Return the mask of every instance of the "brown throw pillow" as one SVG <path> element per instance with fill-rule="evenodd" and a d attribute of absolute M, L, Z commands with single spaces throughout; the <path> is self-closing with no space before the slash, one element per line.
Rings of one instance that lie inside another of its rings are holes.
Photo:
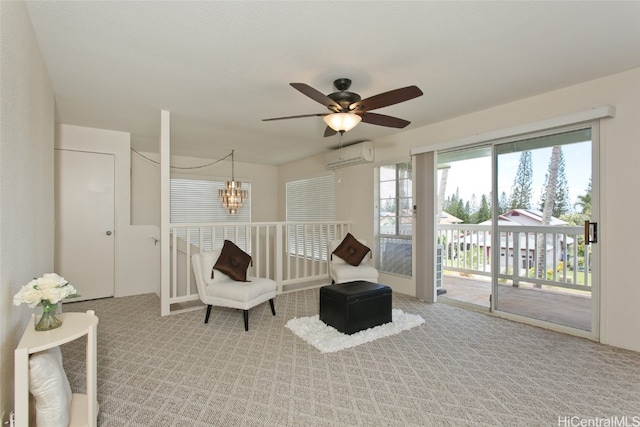
<path fill-rule="evenodd" d="M 353 266 L 358 266 L 366 255 L 370 252 L 369 248 L 361 243 L 350 233 L 348 233 L 332 254 L 337 256 Z"/>
<path fill-rule="evenodd" d="M 242 250 L 232 242 L 228 240 L 225 240 L 220 255 L 213 268 L 216 269 L 232 278 L 233 280 L 247 282 L 246 275 L 248 267 L 252 262 L 252 257 Z"/>

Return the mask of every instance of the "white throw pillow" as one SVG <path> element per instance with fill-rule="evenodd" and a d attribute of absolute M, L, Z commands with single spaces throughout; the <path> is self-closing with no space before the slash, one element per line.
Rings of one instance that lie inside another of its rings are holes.
<path fill-rule="evenodd" d="M 220 250 L 214 250 L 212 251 L 206 251 L 202 252 L 200 257 L 202 273 L 204 280 L 207 285 L 211 285 L 215 282 L 211 277 L 212 270 L 220 254 Z M 214 274 L 214 278 L 218 279 L 217 278 Z"/>
<path fill-rule="evenodd" d="M 33 354 L 29 361 L 30 373 L 29 371 L 30 391 L 36 400 L 36 422 L 38 427 L 67 427 L 69 423 L 69 417 L 72 395 L 70 385 L 63 368 L 61 351 L 58 346 L 47 350 Z"/>

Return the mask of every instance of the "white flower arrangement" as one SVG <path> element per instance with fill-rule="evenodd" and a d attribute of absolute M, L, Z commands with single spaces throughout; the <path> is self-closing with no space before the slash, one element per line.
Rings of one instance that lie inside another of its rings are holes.
<path fill-rule="evenodd" d="M 23 303 L 28 304 L 31 308 L 35 308 L 38 304 L 43 303 L 46 305 L 52 304 L 56 304 L 66 298 L 78 296 L 74 287 L 64 278 L 54 273 L 47 273 L 41 277 L 33 280 L 23 286 L 20 290 L 14 297 L 14 305 L 18 306 Z"/>

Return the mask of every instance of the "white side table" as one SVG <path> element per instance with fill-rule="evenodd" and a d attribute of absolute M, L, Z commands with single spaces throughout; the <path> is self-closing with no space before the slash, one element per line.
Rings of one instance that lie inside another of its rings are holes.
<path fill-rule="evenodd" d="M 86 394 L 73 394 L 70 415 L 70 426 L 96 426 L 98 413 L 97 392 L 97 330 L 98 318 L 92 309 L 84 313 L 63 313 L 61 317 L 63 323 L 61 327 L 48 331 L 35 331 L 33 324 L 33 318 L 26 329 L 18 346 L 15 351 L 15 426 L 20 427 L 29 427 L 29 355 L 41 351 L 66 343 L 87 335 L 86 354 Z"/>

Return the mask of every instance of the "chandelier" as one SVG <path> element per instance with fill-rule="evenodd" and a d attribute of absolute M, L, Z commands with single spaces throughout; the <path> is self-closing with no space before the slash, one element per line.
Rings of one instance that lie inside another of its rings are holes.
<path fill-rule="evenodd" d="M 231 214 L 236 214 L 242 206 L 244 199 L 248 197 L 248 191 L 241 188 L 243 183 L 235 180 L 234 173 L 234 149 L 231 153 L 232 167 L 232 179 L 226 182 L 225 188 L 219 190 L 219 197 L 226 210 Z"/>

